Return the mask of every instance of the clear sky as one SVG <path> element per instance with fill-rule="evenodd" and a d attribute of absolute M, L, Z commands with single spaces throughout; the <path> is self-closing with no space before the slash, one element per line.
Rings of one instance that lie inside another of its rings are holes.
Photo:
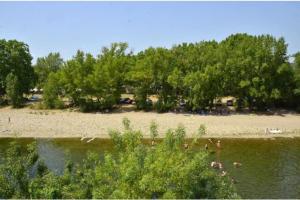
<path fill-rule="evenodd" d="M 135 52 L 142 50 L 150 46 L 159 46 L 170 47 L 174 44 L 214 39 L 219 41 L 234 33 L 264 34 L 268 33 L 278 37 L 283 36 L 289 45 L 287 53 L 292 54 L 300 50 L 300 2 L 0 2 L 0 38 L 21 40 L 28 44 L 34 58 L 46 55 L 50 52 L 60 52 L 64 59 L 70 58 L 80 49 L 95 55 L 99 53 L 102 46 L 107 46 L 114 42 L 128 42 L 131 49 Z"/>

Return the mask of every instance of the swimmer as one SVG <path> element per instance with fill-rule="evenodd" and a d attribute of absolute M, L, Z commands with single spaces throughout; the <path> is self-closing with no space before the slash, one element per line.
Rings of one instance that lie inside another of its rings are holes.
<path fill-rule="evenodd" d="M 221 175 L 222 177 L 227 175 L 227 172 L 226 171 L 222 171 Z"/>
<path fill-rule="evenodd" d="M 151 146 L 154 146 L 155 145 L 155 141 L 153 140 L 152 139 Z"/>
<path fill-rule="evenodd" d="M 185 150 L 186 149 L 188 149 L 188 144 L 186 142 L 184 145 Z"/>
<path fill-rule="evenodd" d="M 236 167 L 241 167 L 243 165 L 241 163 L 237 162 L 233 162 L 233 165 Z"/>
<path fill-rule="evenodd" d="M 209 145 L 205 144 L 205 150 L 208 150 L 208 146 Z"/>
<path fill-rule="evenodd" d="M 211 161 L 211 167 L 217 169 L 223 169 L 223 167 L 222 163 L 213 161 L 212 163 Z"/>

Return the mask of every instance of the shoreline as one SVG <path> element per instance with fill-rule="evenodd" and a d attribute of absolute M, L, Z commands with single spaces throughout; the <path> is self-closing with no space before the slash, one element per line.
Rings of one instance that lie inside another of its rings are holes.
<path fill-rule="evenodd" d="M 101 114 L 97 113 L 83 113 L 65 110 L 36 110 L 27 108 L 17 109 L 12 109 L 9 107 L 0 108 L 0 138 L 80 138 L 84 137 L 91 138 L 109 139 L 109 130 L 123 130 L 122 120 L 126 116 L 131 122 L 132 129 L 142 131 L 144 139 L 150 138 L 149 131 L 150 122 L 154 120 L 158 125 L 159 138 L 163 138 L 167 130 L 176 128 L 180 124 L 184 125 L 186 132 L 186 138 L 192 138 L 194 133 L 196 132 L 201 124 L 205 125 L 207 132 L 202 138 L 255 139 L 300 138 L 300 114 L 294 114 L 271 115 L 249 114 L 234 114 L 226 116 L 213 116 L 211 115 L 205 116 L 194 114 L 165 113 L 159 114 L 159 113 L 136 111 Z M 264 132 L 266 128 L 278 128 L 282 130 L 282 133 L 274 134 Z"/>

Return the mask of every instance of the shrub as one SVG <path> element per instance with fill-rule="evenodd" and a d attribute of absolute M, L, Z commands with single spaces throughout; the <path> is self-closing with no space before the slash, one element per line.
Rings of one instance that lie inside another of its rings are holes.
<path fill-rule="evenodd" d="M 124 127 L 124 132 L 114 131 L 110 132 L 113 142 L 115 148 L 113 152 L 105 152 L 102 159 L 97 153 L 89 153 L 81 165 L 74 165 L 69 161 L 67 161 L 63 175 L 59 176 L 49 171 L 43 163 L 38 159 L 35 146 L 31 146 L 26 153 L 16 144 L 12 144 L 5 155 L 4 162 L 0 164 L 0 198 L 45 198 L 49 199 L 58 198 L 78 199 L 105 198 L 124 198 L 128 199 L 147 198 L 176 198 L 180 199 L 221 198 L 239 198 L 228 176 L 219 176 L 217 171 L 213 170 L 209 165 L 209 154 L 205 151 L 201 150 L 198 152 L 193 151 L 192 148 L 186 149 L 182 147 L 185 140 L 185 128 L 179 125 L 177 129 L 168 131 L 164 140 L 153 148 L 142 143 L 142 133 L 131 128 L 129 119 L 125 118 L 123 121 Z M 38 161 L 37 172 L 29 177 L 29 173 Z M 155 132 L 155 125 L 152 125 L 152 131 Z"/>

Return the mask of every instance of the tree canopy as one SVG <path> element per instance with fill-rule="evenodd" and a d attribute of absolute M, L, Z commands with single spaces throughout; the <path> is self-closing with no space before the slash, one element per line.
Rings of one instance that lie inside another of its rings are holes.
<path fill-rule="evenodd" d="M 62 99 L 67 98 L 70 106 L 78 106 L 82 111 L 101 110 L 113 109 L 119 102 L 122 93 L 129 92 L 134 94 L 137 109 L 147 110 L 155 109 L 159 112 L 163 112 L 177 109 L 181 103 L 185 101 L 185 109 L 191 111 L 197 111 L 205 109 L 212 109 L 216 100 L 226 96 L 233 96 L 236 100 L 236 108 L 244 107 L 261 110 L 272 107 L 299 108 L 299 53 L 294 55 L 294 62 L 290 62 L 290 58 L 287 54 L 287 45 L 284 38 L 276 38 L 270 35 L 252 35 L 239 33 L 231 35 L 219 42 L 215 41 L 202 41 L 194 43 L 181 43 L 170 48 L 156 47 L 150 47 L 136 54 L 129 51 L 127 43 L 114 43 L 107 47 L 103 47 L 100 53 L 96 56 L 79 50 L 73 58 L 64 62 L 58 53 L 50 53 L 47 57 L 38 58 L 34 68 L 37 79 L 36 87 L 43 87 L 45 93 L 44 100 L 45 106 L 50 108 L 63 107 Z M 22 42 L 1 40 L 0 89 L 2 95 L 6 94 L 6 76 L 12 72 L 20 83 L 19 96 L 27 92 L 29 88 L 33 86 L 33 71 L 28 46 Z M 150 95 L 156 95 L 157 101 L 153 105 L 149 99 Z"/>
<path fill-rule="evenodd" d="M 295 64 L 289 62 L 289 58 L 287 54 L 287 44 L 283 38 L 276 38 L 270 35 L 264 35 L 254 36 L 246 34 L 234 34 L 219 42 L 214 41 L 203 41 L 196 43 L 185 43 L 176 45 L 169 49 L 160 47 L 156 48 L 151 47 L 135 55 L 126 51 L 128 45 L 124 43 L 115 43 L 109 48 L 104 48 L 96 58 L 89 54 L 89 58 L 94 61 L 87 64 L 86 71 L 80 72 L 81 77 L 72 74 L 81 69 L 82 66 L 73 64 L 76 57 L 69 61 L 65 70 L 72 65 L 73 69 L 60 79 L 71 77 L 62 85 L 67 96 L 85 99 L 84 106 L 88 100 L 90 108 L 110 109 L 118 102 L 123 88 L 131 89 L 135 97 L 137 109 L 150 110 L 152 105 L 148 101 L 149 95 L 155 95 L 159 98 L 153 107 L 159 112 L 169 111 L 177 108 L 180 101 L 186 101 L 186 109 L 196 111 L 200 109 L 212 108 L 216 99 L 226 96 L 231 96 L 237 98 L 237 107 L 246 107 L 258 109 L 264 109 L 270 107 L 296 107 L 300 105 L 296 100 L 298 86 L 297 71 L 294 66 L 298 66 L 299 56 L 295 56 Z M 74 81 L 85 85 L 73 85 Z M 94 97 L 98 101 L 92 100 Z"/>
<path fill-rule="evenodd" d="M 49 53 L 48 56 L 45 57 L 37 58 L 36 65 L 35 63 L 34 70 L 35 72 L 37 77 L 37 81 L 36 86 L 39 88 L 43 88 L 44 85 L 47 80 L 48 77 L 51 72 L 56 72 L 62 68 L 64 62 L 59 53 Z"/>
<path fill-rule="evenodd" d="M 9 95 L 14 106 L 19 107 L 15 104 L 21 104 L 22 96 L 24 93 L 28 93 L 30 89 L 34 86 L 35 77 L 33 67 L 32 69 L 31 62 L 32 58 L 27 44 L 14 40 L 0 40 L 0 99 L 8 92 L 11 94 Z"/>

